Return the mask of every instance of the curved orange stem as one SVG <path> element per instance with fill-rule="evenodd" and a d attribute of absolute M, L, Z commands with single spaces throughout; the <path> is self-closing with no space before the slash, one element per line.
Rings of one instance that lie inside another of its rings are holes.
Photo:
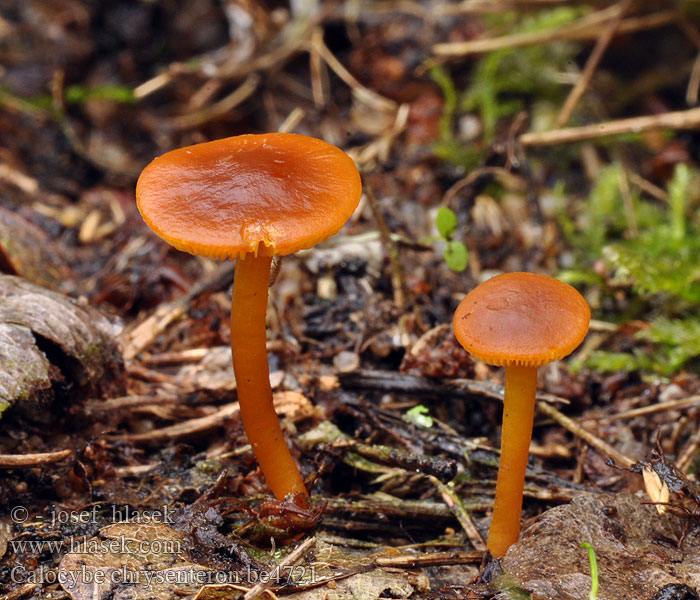
<path fill-rule="evenodd" d="M 269 486 L 277 499 L 282 500 L 289 494 L 309 497 L 299 470 L 287 446 L 273 405 L 266 348 L 266 312 L 271 261 L 271 257 L 256 257 L 250 255 L 237 260 L 234 280 L 231 317 L 231 346 L 241 415 L 246 434 Z"/>
<path fill-rule="evenodd" d="M 533 425 L 536 389 L 537 385 L 537 367 L 507 366 L 505 372 L 505 388 L 501 451 L 494 507 L 488 538 L 487 547 L 493 556 L 497 558 L 502 557 L 513 543 L 519 540 L 524 482 Z"/>

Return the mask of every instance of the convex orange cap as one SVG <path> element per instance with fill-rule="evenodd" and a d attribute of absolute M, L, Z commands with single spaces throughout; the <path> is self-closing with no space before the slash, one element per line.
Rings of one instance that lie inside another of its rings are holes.
<path fill-rule="evenodd" d="M 587 332 L 590 320 L 590 308 L 579 292 L 569 285 L 549 277 L 530 273 L 509 273 L 494 277 L 473 289 L 461 302 L 454 315 L 453 328 L 458 341 L 474 357 L 488 364 L 499 366 L 515 365 L 537 367 L 567 356 L 580 344 Z"/>
<path fill-rule="evenodd" d="M 213 258 L 231 259 L 250 254 L 265 256 L 284 255 L 311 247 L 336 233 L 353 213 L 361 196 L 361 180 L 354 162 L 340 149 L 321 140 L 297 134 L 273 133 L 232 137 L 173 150 L 155 159 L 144 169 L 137 183 L 136 194 L 138 207 L 144 220 L 156 234 L 180 250 Z"/>

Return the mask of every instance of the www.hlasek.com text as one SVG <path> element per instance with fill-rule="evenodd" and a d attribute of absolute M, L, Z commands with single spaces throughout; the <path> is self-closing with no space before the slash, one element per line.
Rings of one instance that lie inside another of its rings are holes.
<path fill-rule="evenodd" d="M 10 548 L 17 554 L 39 554 L 45 552 L 57 553 L 66 550 L 71 553 L 108 554 L 174 554 L 178 555 L 184 553 L 181 540 L 163 539 L 141 540 L 121 535 L 116 537 L 106 538 L 90 538 L 86 536 L 71 538 L 67 544 L 58 540 L 38 540 L 18 539 L 9 541 Z"/>

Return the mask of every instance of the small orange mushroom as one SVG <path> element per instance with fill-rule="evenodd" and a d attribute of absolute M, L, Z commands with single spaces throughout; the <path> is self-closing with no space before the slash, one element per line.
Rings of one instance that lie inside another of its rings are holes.
<path fill-rule="evenodd" d="M 242 420 L 249 440 L 268 484 L 276 497 L 281 500 L 291 494 L 300 504 L 307 505 L 308 494 L 297 466 L 288 449 L 273 406 L 266 349 L 266 312 L 272 255 L 285 255 L 311 247 L 336 233 L 355 210 L 361 194 L 361 180 L 354 162 L 341 150 L 321 140 L 296 134 L 271 133 L 255 135 L 242 135 L 173 150 L 155 159 L 142 172 L 136 187 L 137 203 L 143 219 L 155 233 L 180 250 L 213 258 L 237 259 L 231 309 L 231 347 Z"/>
<path fill-rule="evenodd" d="M 584 298 L 573 287 L 550 277 L 528 273 L 512 273 L 497 276 L 476 287 L 462 300 L 454 315 L 453 328 L 458 341 L 474 357 L 488 364 L 505 367 L 505 386 L 501 452 L 493 514 L 486 546 L 494 557 L 502 557 L 510 546 L 519 539 L 524 480 L 533 425 L 538 367 L 567 356 L 581 343 L 588 330 L 590 319 L 590 309 Z"/>

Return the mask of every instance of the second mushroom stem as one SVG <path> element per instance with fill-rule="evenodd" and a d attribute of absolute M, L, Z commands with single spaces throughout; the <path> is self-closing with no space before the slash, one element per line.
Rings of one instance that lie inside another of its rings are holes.
<path fill-rule="evenodd" d="M 308 494 L 297 466 L 286 444 L 273 404 L 266 347 L 266 315 L 271 258 L 249 255 L 244 258 L 237 259 L 234 280 L 231 315 L 231 347 L 241 415 L 246 434 L 269 486 L 276 497 L 281 500 L 290 494 L 305 504 Z"/>
<path fill-rule="evenodd" d="M 488 538 L 487 547 L 494 557 L 502 557 L 510 546 L 519 539 L 523 491 L 534 418 L 535 399 L 537 384 L 537 367 L 507 366 L 505 370 L 505 391 L 500 460 L 493 513 Z"/>

